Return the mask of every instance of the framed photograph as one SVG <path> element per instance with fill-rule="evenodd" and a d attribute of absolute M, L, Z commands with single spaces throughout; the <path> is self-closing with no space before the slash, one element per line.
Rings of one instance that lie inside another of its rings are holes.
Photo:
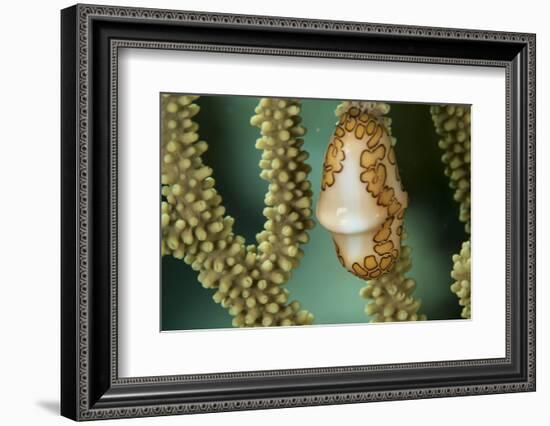
<path fill-rule="evenodd" d="M 62 305 L 61 413 L 74 420 L 134 417 L 528 391 L 535 391 L 535 34 L 531 34 L 84 5 L 76 5 L 61 11 L 62 87 Z"/>

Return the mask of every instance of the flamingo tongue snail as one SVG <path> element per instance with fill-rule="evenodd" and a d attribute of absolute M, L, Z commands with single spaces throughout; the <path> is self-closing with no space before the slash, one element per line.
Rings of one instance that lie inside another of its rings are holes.
<path fill-rule="evenodd" d="M 382 120 L 375 110 L 353 105 L 339 119 L 325 155 L 320 196 L 317 204 L 316 215 L 322 226 L 331 232 L 339 261 L 348 271 L 365 280 L 375 279 L 390 271 L 400 254 L 404 215 L 408 204 L 408 197 L 400 180 L 392 139 Z"/>

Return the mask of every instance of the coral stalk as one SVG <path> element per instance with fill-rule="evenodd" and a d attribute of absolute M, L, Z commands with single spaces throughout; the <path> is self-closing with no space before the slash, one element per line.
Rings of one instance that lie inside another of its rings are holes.
<path fill-rule="evenodd" d="M 471 160 L 470 156 L 471 146 L 471 117 L 470 108 L 466 106 L 446 105 L 431 106 L 431 113 L 436 131 L 441 137 L 439 145 L 444 152 L 441 160 L 445 165 L 445 173 L 450 179 L 449 185 L 454 191 L 454 199 L 460 203 L 459 220 L 465 223 L 465 229 L 467 233 L 471 233 L 471 222 L 470 217 L 471 203 L 470 192 L 471 180 L 470 176 Z M 462 318 L 470 318 L 471 314 L 470 287 L 470 242 L 466 240 L 463 244 L 460 254 L 453 255 L 454 268 L 450 276 L 455 280 L 450 289 L 459 297 L 459 303 L 463 308 L 461 314 Z"/>
<path fill-rule="evenodd" d="M 470 234 L 470 148 L 471 144 L 470 127 L 471 119 L 470 108 L 466 106 L 444 105 L 436 105 L 431 107 L 431 112 L 436 131 L 441 138 L 439 142 L 439 146 L 444 152 L 442 157 L 442 161 L 445 165 L 445 174 L 449 177 L 450 181 L 449 185 L 454 191 L 454 199 L 460 203 L 460 207 L 459 220 L 465 223 L 465 231 Z"/>
<path fill-rule="evenodd" d="M 391 271 L 381 277 L 367 282 L 367 285 L 360 290 L 360 294 L 363 298 L 372 300 L 365 307 L 365 313 L 370 316 L 374 316 L 373 322 L 413 321 L 420 320 L 426 320 L 426 316 L 417 313 L 421 305 L 421 301 L 412 295 L 416 287 L 416 283 L 414 279 L 405 277 L 412 267 L 411 248 L 403 243 L 407 236 L 403 231 L 401 253 L 399 258 Z"/>
<path fill-rule="evenodd" d="M 162 125 L 162 193 L 166 200 L 162 202 L 162 254 L 182 259 L 198 273 L 198 279 L 205 288 L 215 289 L 213 300 L 225 307 L 233 318 L 233 326 L 266 326 L 311 324 L 314 315 L 301 309 L 298 301 L 289 302 L 289 292 L 283 286 L 303 255 L 300 246 L 308 241 L 307 230 L 313 227 L 311 219 L 311 184 L 307 179 L 310 168 L 305 162 L 307 155 L 301 148 L 305 130 L 300 124 L 300 106 L 298 101 L 286 99 L 262 99 L 251 122 L 260 128 L 262 136 L 255 145 L 264 151 L 260 163 L 262 177 L 270 182 L 266 202 L 264 230 L 257 235 L 258 245 L 245 245 L 245 239 L 232 231 L 234 219 L 226 215 L 221 196 L 216 192 L 212 169 L 203 164 L 201 156 L 208 148 L 207 143 L 199 139 L 197 123 L 192 119 L 200 110 L 194 102 L 197 96 L 162 95 L 161 115 Z"/>
<path fill-rule="evenodd" d="M 454 265 L 450 276 L 455 280 L 451 286 L 451 291 L 456 294 L 459 299 L 459 303 L 463 308 L 461 312 L 461 317 L 467 319 L 471 317 L 471 302 L 470 279 L 471 274 L 470 264 L 471 260 L 470 241 L 467 241 L 462 244 L 461 253 L 453 255 L 453 261 Z"/>

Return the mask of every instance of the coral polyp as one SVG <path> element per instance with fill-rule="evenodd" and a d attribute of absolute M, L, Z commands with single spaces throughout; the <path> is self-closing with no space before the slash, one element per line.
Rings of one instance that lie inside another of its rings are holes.
<path fill-rule="evenodd" d="M 162 255 L 171 255 L 182 260 L 198 272 L 198 279 L 205 288 L 216 289 L 212 299 L 227 309 L 236 327 L 249 326 L 305 325 L 313 322 L 313 314 L 301 309 L 299 301 L 289 301 L 289 292 L 283 286 L 303 255 L 300 246 L 308 242 L 307 230 L 313 227 L 311 216 L 311 185 L 307 178 L 310 168 L 305 162 L 308 156 L 301 148 L 305 130 L 300 124 L 300 103 L 295 99 L 262 98 L 250 123 L 260 128 L 262 137 L 256 143 L 257 148 L 262 150 L 261 177 L 269 182 L 264 213 L 266 220 L 263 230 L 257 236 L 257 245 L 245 245 L 245 238 L 233 233 L 234 219 L 226 214 L 221 195 L 216 191 L 212 168 L 203 164 L 201 156 L 209 147 L 198 135 L 199 125 L 192 119 L 199 111 L 199 107 L 194 101 L 199 97 L 164 94 L 161 99 L 162 151 L 161 179 L 163 200 L 162 205 Z"/>

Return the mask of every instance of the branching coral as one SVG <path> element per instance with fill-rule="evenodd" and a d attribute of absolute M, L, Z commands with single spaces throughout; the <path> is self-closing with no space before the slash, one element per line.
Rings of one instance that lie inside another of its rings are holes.
<path fill-rule="evenodd" d="M 471 134 L 470 130 L 471 118 L 470 108 L 466 106 L 446 105 L 431 106 L 431 112 L 436 131 L 441 137 L 439 144 L 440 148 L 444 150 L 442 160 L 445 165 L 445 173 L 450 179 L 450 187 L 455 190 L 454 199 L 460 203 L 459 219 L 465 223 L 465 229 L 468 234 L 471 230 L 470 211 L 471 206 L 470 191 L 470 168 Z M 454 267 L 451 275 L 456 281 L 451 285 L 451 289 L 459 298 L 459 304 L 464 307 L 461 314 L 462 318 L 470 318 L 471 314 L 470 289 L 470 241 L 465 241 L 462 246 L 461 254 L 453 256 Z"/>
<path fill-rule="evenodd" d="M 460 254 L 453 255 L 454 266 L 450 276 L 455 280 L 451 286 L 451 290 L 459 297 L 459 303 L 463 308 L 461 314 L 462 318 L 470 318 L 471 314 L 470 271 L 471 273 L 470 264 L 471 260 L 470 241 L 467 241 L 462 244 Z"/>
<path fill-rule="evenodd" d="M 460 203 L 460 207 L 459 220 L 465 223 L 466 232 L 470 233 L 470 125 L 471 119 L 470 112 L 470 108 L 466 106 L 444 105 L 431 106 L 431 112 L 436 131 L 441 138 L 439 142 L 439 147 L 445 151 L 441 159 L 445 165 L 445 174 L 450 178 L 450 186 L 454 191 L 454 199 Z"/>
<path fill-rule="evenodd" d="M 398 259 L 390 271 L 378 278 L 367 281 L 367 285 L 360 290 L 360 295 L 364 298 L 372 300 L 365 307 L 366 314 L 373 317 L 372 322 L 406 321 L 425 320 L 427 316 L 417 314 L 421 304 L 420 299 L 414 298 L 412 294 L 416 286 L 415 280 L 404 276 L 412 267 L 411 248 L 403 244 L 406 235 L 403 229 L 401 240 L 401 251 Z M 347 101 L 341 103 L 336 110 L 336 115 L 339 117 L 346 113 L 350 108 L 355 107 L 370 114 L 377 116 L 385 126 L 391 138 L 391 144 L 395 147 L 396 139 L 391 134 L 391 119 L 385 115 L 390 112 L 390 105 L 384 103 Z"/>
<path fill-rule="evenodd" d="M 162 202 L 162 254 L 182 259 L 198 272 L 198 279 L 205 288 L 216 289 L 212 299 L 227 309 L 233 317 L 233 326 L 265 326 L 310 324 L 313 320 L 313 314 L 300 309 L 300 303 L 296 301 L 288 302 L 289 292 L 283 286 L 303 255 L 300 245 L 308 242 L 307 230 L 313 227 L 311 219 L 311 184 L 307 179 L 310 168 L 305 162 L 308 156 L 301 148 L 305 130 L 300 124 L 300 106 L 298 100 L 280 99 L 262 99 L 251 122 L 261 129 L 262 136 L 257 142 L 256 147 L 262 150 L 261 177 L 270 183 L 265 199 L 266 205 L 264 230 L 257 235 L 258 245 L 245 245 L 245 238 L 232 233 L 233 218 L 226 215 L 221 196 L 216 192 L 212 169 L 203 164 L 201 156 L 208 148 L 207 142 L 199 140 L 198 125 L 192 118 L 200 109 L 194 102 L 197 96 L 162 95 L 162 193 L 166 200 Z"/>

